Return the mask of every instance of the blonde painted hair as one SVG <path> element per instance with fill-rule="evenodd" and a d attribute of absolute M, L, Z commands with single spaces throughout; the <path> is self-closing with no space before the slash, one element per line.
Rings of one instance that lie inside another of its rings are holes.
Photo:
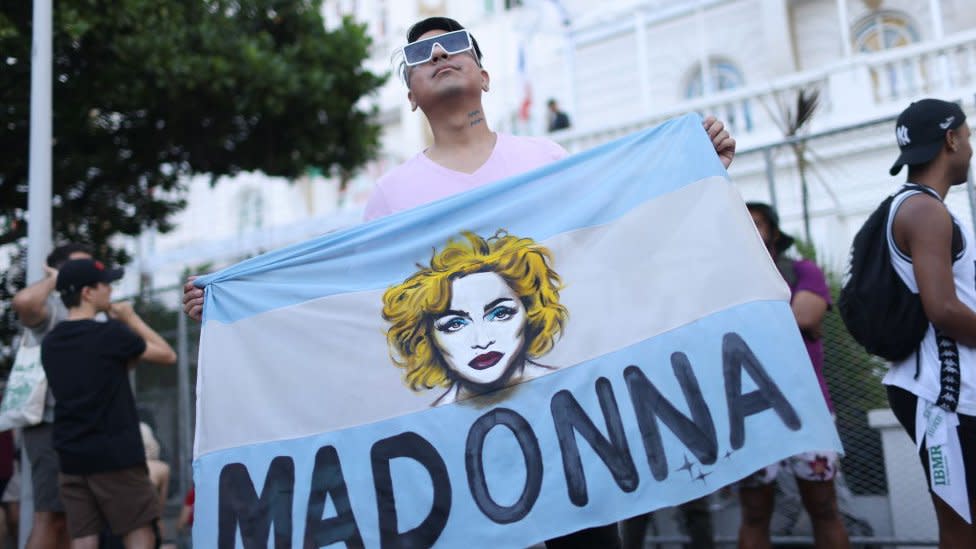
<path fill-rule="evenodd" d="M 450 308 L 452 283 L 455 279 L 479 272 L 494 272 L 503 278 L 524 306 L 526 315 L 525 340 L 525 353 L 528 358 L 537 358 L 549 352 L 555 344 L 568 317 L 568 310 L 559 303 L 559 291 L 563 288 L 560 277 L 551 267 L 552 259 L 550 251 L 529 238 L 518 238 L 500 230 L 493 236 L 485 239 L 471 232 L 461 233 L 465 240 L 449 242 L 439 253 L 435 250 L 428 267 L 420 265 L 418 271 L 400 284 L 389 288 L 383 295 L 383 318 L 391 323 L 386 336 L 394 365 L 404 369 L 404 381 L 415 391 L 451 385 L 448 367 L 434 341 L 433 332 L 435 319 Z"/>

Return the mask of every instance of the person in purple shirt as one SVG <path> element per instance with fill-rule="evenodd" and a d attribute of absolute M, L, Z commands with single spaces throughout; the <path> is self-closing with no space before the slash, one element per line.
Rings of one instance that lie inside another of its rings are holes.
<path fill-rule="evenodd" d="M 838 456 L 834 451 L 812 451 L 797 455 L 768 466 L 740 482 L 739 493 L 742 516 L 739 534 L 739 548 L 770 548 L 770 524 L 773 512 L 775 488 L 774 483 L 780 469 L 784 467 L 795 475 L 803 504 L 811 519 L 816 548 L 849 548 L 849 538 L 839 513 L 833 478 L 837 474 Z M 828 408 L 833 409 L 823 374 L 824 353 L 822 335 L 822 321 L 831 304 L 831 298 L 824 274 L 812 261 L 791 259 L 783 254 L 793 244 L 794 239 L 780 230 L 778 214 L 772 207 L 764 203 L 750 202 L 747 206 L 765 245 L 791 290 L 791 306 Z"/>

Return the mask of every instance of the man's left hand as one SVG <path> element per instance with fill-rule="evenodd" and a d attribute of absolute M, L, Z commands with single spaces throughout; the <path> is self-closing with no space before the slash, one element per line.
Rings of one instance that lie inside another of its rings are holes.
<path fill-rule="evenodd" d="M 716 152 L 725 168 L 728 169 L 735 155 L 736 142 L 725 128 L 724 124 L 713 116 L 708 116 L 703 121 L 703 126 L 708 135 L 711 140 Z"/>

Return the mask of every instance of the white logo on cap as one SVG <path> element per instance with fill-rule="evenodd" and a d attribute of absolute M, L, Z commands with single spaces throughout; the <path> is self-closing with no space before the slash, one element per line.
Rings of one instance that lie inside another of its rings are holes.
<path fill-rule="evenodd" d="M 944 130 L 947 130 L 953 122 L 954 120 L 954 116 L 948 116 L 945 121 L 939 124 L 940 128 Z"/>
<path fill-rule="evenodd" d="M 903 147 L 911 143 L 908 133 L 908 129 L 905 125 L 901 125 L 896 128 L 896 136 L 899 146 Z"/>

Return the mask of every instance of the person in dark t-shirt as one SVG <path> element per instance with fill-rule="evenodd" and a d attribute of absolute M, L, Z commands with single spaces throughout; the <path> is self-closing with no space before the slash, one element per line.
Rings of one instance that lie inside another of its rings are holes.
<path fill-rule="evenodd" d="M 568 115 L 560 109 L 556 99 L 549 99 L 547 105 L 549 110 L 548 117 L 548 130 L 550 133 L 556 131 L 569 128 L 571 124 Z"/>
<path fill-rule="evenodd" d="M 162 364 L 174 364 L 176 355 L 171 346 L 139 318 L 128 303 L 111 303 L 111 283 L 122 277 L 122 269 L 109 269 L 91 258 L 67 261 L 59 271 L 56 285 L 69 316 L 54 328 L 42 342 L 41 357 L 50 388 L 56 400 L 53 439 L 60 463 L 59 481 L 73 548 L 97 548 L 100 532 L 106 527 L 122 538 L 127 549 L 156 547 L 155 523 L 159 516 L 158 498 L 149 479 L 133 394 L 128 379 L 128 369 L 140 360 Z M 107 313 L 108 321 L 96 320 L 97 313 Z"/>

